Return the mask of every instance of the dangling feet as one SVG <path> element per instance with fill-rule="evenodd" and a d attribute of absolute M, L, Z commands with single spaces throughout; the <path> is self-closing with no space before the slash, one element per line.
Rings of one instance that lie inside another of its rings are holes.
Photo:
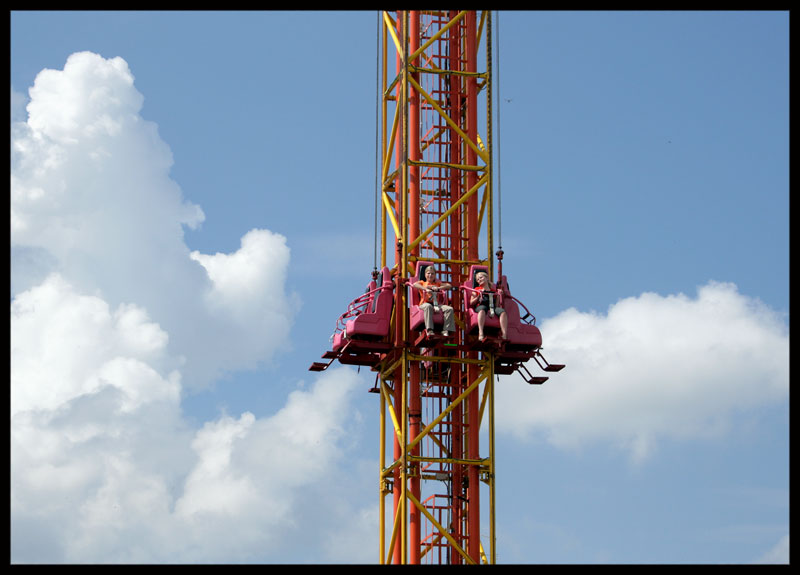
<path fill-rule="evenodd" d="M 426 334 L 429 338 L 430 337 L 434 336 L 434 331 L 430 329 L 426 330 Z"/>
<path fill-rule="evenodd" d="M 483 333 L 479 333 L 478 339 L 481 343 L 482 342 L 485 340 L 485 335 Z"/>

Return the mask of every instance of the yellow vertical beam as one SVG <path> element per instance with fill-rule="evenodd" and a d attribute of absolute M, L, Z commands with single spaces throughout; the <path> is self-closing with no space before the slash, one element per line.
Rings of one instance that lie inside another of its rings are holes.
<path fill-rule="evenodd" d="M 387 44 L 388 40 L 386 34 L 381 32 L 385 27 L 379 18 L 378 29 L 377 33 L 382 41 L 380 59 L 379 63 L 381 70 L 381 80 L 380 87 L 385 86 L 387 77 Z M 388 144 L 386 140 L 387 110 L 387 100 L 385 96 L 381 96 L 382 89 L 378 91 L 381 98 L 381 152 L 385 157 L 387 154 Z M 380 204 L 381 224 L 381 267 L 387 266 L 386 240 L 387 224 L 386 218 L 387 214 L 383 200 Z M 385 177 L 385 169 L 382 168 L 380 172 L 380 183 L 379 192 L 382 199 L 385 195 L 384 188 Z M 382 167 L 385 162 L 381 162 Z"/>
<path fill-rule="evenodd" d="M 402 34 L 402 71 L 401 100 L 397 105 L 402 108 L 401 165 L 401 219 L 400 228 L 402 232 L 401 247 L 401 260 L 398 264 L 398 270 L 402 270 L 403 275 L 407 274 L 408 252 L 408 197 L 409 183 L 408 160 L 408 115 L 409 111 L 408 92 L 408 32 L 409 26 L 408 11 L 403 11 Z M 402 408 L 401 427 L 402 431 L 401 448 L 401 467 L 400 475 L 402 487 L 402 496 L 400 509 L 401 517 L 401 564 L 405 564 L 408 559 L 408 456 L 408 380 L 407 351 L 404 344 L 402 352 L 401 374 Z M 404 318 L 402 324 L 402 342 L 407 340 L 407 323 Z M 405 313 L 406 297 L 405 290 L 401 298 Z"/>
<path fill-rule="evenodd" d="M 379 523 L 380 527 L 379 540 L 379 557 L 382 564 L 385 554 L 385 507 L 386 485 L 386 477 L 382 472 L 386 465 L 386 456 L 385 452 L 386 436 L 386 400 L 384 392 L 380 393 L 380 404 L 379 441 L 379 469 L 381 472 L 379 475 Z M 382 380 L 380 382 L 382 388 L 386 386 Z"/>
<path fill-rule="evenodd" d="M 488 225 L 487 229 L 490 278 L 494 275 L 493 221 L 494 217 L 493 204 L 493 87 L 492 19 L 490 11 L 483 11 L 481 23 L 486 25 L 486 59 L 487 81 L 486 85 L 487 93 L 487 139 L 488 151 L 487 172 L 489 176 L 487 185 L 488 203 Z M 489 526 L 490 534 L 489 549 L 490 553 L 489 560 L 491 564 L 495 564 L 496 560 L 495 500 L 495 466 L 494 369 L 494 356 L 490 355 L 488 366 L 490 371 L 487 381 L 489 392 L 488 436 L 489 440 L 489 471 L 488 475 L 489 495 Z"/>

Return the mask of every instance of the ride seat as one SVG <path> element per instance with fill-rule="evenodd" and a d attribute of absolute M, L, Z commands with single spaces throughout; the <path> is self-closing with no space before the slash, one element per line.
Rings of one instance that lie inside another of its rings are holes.
<path fill-rule="evenodd" d="M 409 282 L 409 288 L 410 314 L 409 324 L 411 330 L 422 330 L 425 328 L 424 321 L 424 312 L 419 307 L 421 300 L 421 292 L 411 286 L 422 278 L 424 280 L 426 268 L 434 263 L 425 261 L 418 261 L 416 265 L 416 272 Z M 441 329 L 444 324 L 444 317 L 441 311 L 435 311 L 433 315 L 434 328 Z M 439 292 L 438 301 L 439 305 L 450 305 L 450 298 L 448 292 Z"/>
<path fill-rule="evenodd" d="M 488 266 L 475 264 L 470 266 L 469 277 L 462 285 L 465 288 L 462 299 L 464 303 L 466 325 L 465 332 L 469 334 L 477 333 L 478 329 L 477 311 L 469 305 L 470 299 L 473 292 L 478 286 L 475 277 L 477 273 L 482 271 L 488 274 Z M 485 319 L 484 332 L 487 334 L 500 331 L 500 325 L 498 316 L 490 317 L 487 312 Z M 498 307 L 504 307 L 505 301 L 501 304 L 497 302 Z"/>
<path fill-rule="evenodd" d="M 497 285 L 504 293 L 502 308 L 506 311 L 507 317 L 507 348 L 528 349 L 538 349 L 542 344 L 542 336 L 538 327 L 532 324 L 523 322 L 520 315 L 519 305 L 511 295 L 506 275 L 503 275 Z"/>
<path fill-rule="evenodd" d="M 394 302 L 393 293 L 394 284 L 388 267 L 384 267 L 381 271 L 377 283 L 374 279 L 368 284 L 365 294 L 354 300 L 348 305 L 348 311 L 339 318 L 339 325 L 344 322 L 344 327 L 336 332 L 333 339 L 333 350 L 337 351 L 342 348 L 348 339 L 373 341 L 382 339 L 388 336 Z"/>

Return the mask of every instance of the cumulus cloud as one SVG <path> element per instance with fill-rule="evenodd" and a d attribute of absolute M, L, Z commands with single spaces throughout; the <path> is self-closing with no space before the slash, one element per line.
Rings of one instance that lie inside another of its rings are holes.
<path fill-rule="evenodd" d="M 205 217 L 200 207 L 187 200 L 169 174 L 173 159 L 156 126 L 140 117 L 143 99 L 125 60 L 86 52 L 70 55 L 63 70 L 42 70 L 29 92 L 26 115 L 21 112 L 21 95 L 12 92 L 11 163 L 11 538 L 12 562 L 184 562 L 265 560 L 280 555 L 281 544 L 297 536 L 302 523 L 292 524 L 303 489 L 320 489 L 338 471 L 333 459 L 351 446 L 342 440 L 356 423 L 346 407 L 359 376 L 352 369 L 330 370 L 268 415 L 223 415 L 195 430 L 182 414 L 181 399 L 187 389 L 201 390 L 224 372 L 257 366 L 284 348 L 301 301 L 285 287 L 291 252 L 284 237 L 259 228 L 243 234 L 239 251 L 209 255 L 190 250 L 184 242 L 184 229 L 200 226 Z"/>
<path fill-rule="evenodd" d="M 265 230 L 251 230 L 242 239 L 241 249 L 233 254 L 206 255 L 190 251 L 184 241 L 184 229 L 200 227 L 205 217 L 202 209 L 184 198 L 182 190 L 170 177 L 172 151 L 159 137 L 156 125 L 140 117 L 144 97 L 136 90 L 132 73 L 122 58 L 105 59 L 88 51 L 71 55 L 62 70 L 43 70 L 29 91 L 26 120 L 12 122 L 11 202 L 12 296 L 40 283 L 50 272 L 57 272 L 83 293 L 95 293 L 112 305 L 133 301 L 147 311 L 169 335 L 172 355 L 184 358 L 184 386 L 200 389 L 225 371 L 254 367 L 271 359 L 285 340 L 301 301 L 295 294 L 286 293 L 285 284 L 290 252 L 284 237 Z"/>
<path fill-rule="evenodd" d="M 138 307 L 128 304 L 113 309 L 97 296 L 80 294 L 59 275 L 51 275 L 40 285 L 15 297 L 11 307 L 11 466 L 12 556 L 25 561 L 58 561 L 79 559 L 88 547 L 108 542 L 112 534 L 167 509 L 171 488 L 189 463 L 182 447 L 190 437 L 180 415 L 180 372 L 168 369 L 166 358 L 167 334 Z M 42 545 L 36 535 L 40 530 L 53 545 Z"/>
<path fill-rule="evenodd" d="M 285 291 L 290 252 L 284 237 L 266 230 L 257 229 L 249 231 L 241 240 L 241 248 L 232 254 L 219 253 L 208 255 L 194 251 L 189 254 L 190 259 L 200 264 L 205 271 L 209 281 L 202 294 L 202 300 L 214 327 L 213 337 L 195 337 L 194 348 L 202 345 L 212 357 L 219 356 L 219 368 L 231 370 L 244 367 L 255 367 L 258 361 L 269 358 L 275 350 L 286 349 L 289 333 L 295 315 L 302 305 L 299 296 Z"/>
<path fill-rule="evenodd" d="M 576 448 L 598 441 L 617 443 L 637 461 L 650 455 L 659 440 L 710 437 L 725 432 L 738 413 L 758 407 L 774 405 L 789 398 L 789 352 L 788 329 L 782 317 L 757 300 L 741 294 L 733 284 L 711 282 L 699 288 L 695 299 L 682 294 L 664 296 L 652 293 L 624 299 L 611 306 L 606 315 L 569 309 L 541 324 L 546 357 L 553 363 L 567 363 L 567 367 L 538 389 L 514 384 L 510 377 L 497 391 L 499 429 L 525 437 L 543 433 L 555 445 Z"/>
<path fill-rule="evenodd" d="M 790 556 L 790 550 L 789 535 L 787 534 L 780 539 L 775 545 L 775 546 L 762 556 L 756 563 L 761 564 L 789 564 Z"/>
<path fill-rule="evenodd" d="M 79 397 L 95 394 L 106 388 L 113 388 L 122 394 L 121 411 L 132 411 L 145 402 L 166 398 L 178 400 L 181 375 L 175 370 L 163 376 L 152 366 L 161 364 L 164 359 L 168 336 L 158 325 L 150 321 L 145 311 L 135 305 L 125 304 L 112 311 L 104 301 L 96 297 L 78 294 L 59 275 L 51 275 L 41 285 L 17 296 L 11 304 L 11 415 L 32 410 L 55 410 L 61 405 Z"/>
<path fill-rule="evenodd" d="M 346 409 L 349 395 L 361 382 L 353 370 L 340 368 L 322 374 L 311 389 L 292 391 L 286 405 L 272 417 L 259 419 L 247 412 L 238 418 L 225 417 L 205 425 L 197 434 L 191 446 L 199 461 L 187 478 L 185 492 L 175 505 L 175 514 L 200 541 L 215 541 L 214 547 L 197 551 L 202 561 L 228 560 L 232 557 L 250 561 L 267 546 L 272 555 L 280 552 L 280 546 L 300 530 L 308 537 L 324 537 L 313 525 L 318 521 L 300 512 L 310 487 L 324 478 L 326 483 L 336 475 L 337 461 L 341 461 L 346 452 L 344 436 L 354 431 L 352 420 Z M 330 493 L 330 501 L 314 497 L 317 513 L 333 504 L 337 497 Z"/>
<path fill-rule="evenodd" d="M 135 306 L 125 305 L 112 309 L 98 297 L 79 294 L 61 278 L 52 275 L 43 285 L 19 295 L 12 304 L 11 437 L 11 490 L 12 560 L 18 562 L 219 562 L 264 560 L 301 529 L 322 539 L 325 535 L 307 527 L 315 521 L 295 521 L 294 507 L 309 485 L 330 480 L 347 445 L 341 438 L 354 430 L 348 404 L 356 386 L 363 384 L 354 370 L 342 368 L 321 374 L 308 391 L 293 391 L 284 407 L 271 416 L 258 418 L 248 411 L 237 418 L 225 415 L 195 431 L 184 422 L 180 407 L 180 375 L 176 372 L 165 373 L 155 369 L 166 348 L 167 335 Z"/>
<path fill-rule="evenodd" d="M 317 522 L 298 520 L 296 503 L 306 497 L 309 486 L 326 483 L 339 472 L 337 463 L 353 456 L 349 442 L 343 440 L 357 424 L 347 407 L 355 387 L 365 385 L 353 369 L 339 368 L 323 373 L 308 390 L 293 391 L 284 407 L 261 419 L 248 412 L 236 417 L 224 415 L 194 431 L 183 418 L 180 403 L 180 372 L 168 368 L 168 335 L 138 307 L 129 303 L 113 308 L 97 296 L 81 294 L 55 273 L 40 285 L 18 295 L 11 305 L 11 487 L 12 561 L 17 562 L 204 562 L 257 561 L 280 553 L 280 544 L 302 533 L 324 540 L 326 533 L 307 527 Z M 363 511 L 333 507 L 328 511 L 343 518 Z M 329 494 L 310 512 L 317 513 L 336 499 Z"/>

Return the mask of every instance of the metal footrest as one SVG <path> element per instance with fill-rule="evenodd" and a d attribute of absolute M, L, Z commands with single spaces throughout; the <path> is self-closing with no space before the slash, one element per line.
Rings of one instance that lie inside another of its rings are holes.
<path fill-rule="evenodd" d="M 564 368 L 566 364 L 548 364 L 544 369 L 544 371 L 551 372 L 557 372 Z"/>
<path fill-rule="evenodd" d="M 547 372 L 557 372 L 564 368 L 566 364 L 549 364 L 543 356 L 540 351 L 533 356 L 535 360 L 541 369 Z M 544 365 L 541 363 L 544 362 Z M 539 360 L 543 360 L 540 362 Z"/>
<path fill-rule="evenodd" d="M 547 376 L 532 376 L 531 374 L 523 364 L 519 364 L 518 369 L 519 373 L 527 383 L 535 385 L 541 385 L 549 379 Z"/>

